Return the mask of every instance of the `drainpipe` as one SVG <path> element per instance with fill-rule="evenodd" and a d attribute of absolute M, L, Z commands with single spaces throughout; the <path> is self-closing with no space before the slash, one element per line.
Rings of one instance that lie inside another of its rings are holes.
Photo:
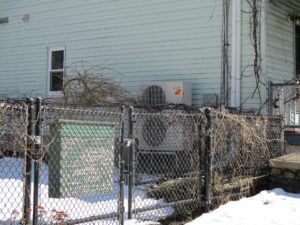
<path fill-rule="evenodd" d="M 240 106 L 241 92 L 241 0 L 232 0 L 232 66 L 231 87 L 231 107 L 239 108 Z"/>
<path fill-rule="evenodd" d="M 261 19 L 260 26 L 260 43 L 261 61 L 260 59 L 261 67 L 261 73 L 262 77 L 265 81 L 269 83 L 269 85 L 267 89 L 265 89 L 265 91 L 264 98 L 268 100 L 268 106 L 269 104 L 268 113 L 272 113 L 272 102 L 273 94 L 271 89 L 273 88 L 271 84 L 271 80 L 269 80 L 267 66 L 267 24 L 268 6 L 269 2 L 267 0 L 263 0 L 259 3 L 261 3 L 260 9 L 260 21 Z"/>
<path fill-rule="evenodd" d="M 222 42 L 222 78 L 221 93 L 220 98 L 221 96 L 220 106 L 229 106 L 230 99 L 229 92 L 229 76 L 228 55 L 229 43 L 228 36 L 229 30 L 228 32 L 229 22 L 229 7 L 230 3 L 228 2 L 231 0 L 223 0 L 223 21 Z"/>

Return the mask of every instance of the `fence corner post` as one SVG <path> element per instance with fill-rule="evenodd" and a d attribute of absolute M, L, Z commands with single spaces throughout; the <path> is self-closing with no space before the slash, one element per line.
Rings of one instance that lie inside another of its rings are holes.
<path fill-rule="evenodd" d="M 212 155 L 211 148 L 212 136 L 211 125 L 212 121 L 211 114 L 211 110 L 208 108 L 206 108 L 205 111 L 205 115 L 207 119 L 207 123 L 206 130 L 207 133 L 205 141 L 205 179 L 204 183 L 205 187 L 205 212 L 208 212 L 210 208 L 212 199 L 211 200 L 212 194 Z"/>
<path fill-rule="evenodd" d="M 268 83 L 268 114 L 271 116 L 273 113 L 273 104 L 272 106 L 273 102 L 273 83 L 274 82 L 270 81 Z"/>

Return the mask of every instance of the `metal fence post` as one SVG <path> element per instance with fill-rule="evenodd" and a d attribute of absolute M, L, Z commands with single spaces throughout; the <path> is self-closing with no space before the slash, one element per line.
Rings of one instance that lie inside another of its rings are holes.
<path fill-rule="evenodd" d="M 204 190 L 203 186 L 204 184 L 203 173 L 205 168 L 204 167 L 204 151 L 203 144 L 206 137 L 206 136 L 203 132 L 203 121 L 201 120 L 202 121 L 198 121 L 197 127 L 198 131 L 198 156 L 200 161 L 199 162 L 199 168 L 198 166 L 199 172 L 199 184 L 198 189 L 199 187 L 199 192 L 201 195 L 201 201 L 199 202 L 199 206 L 202 208 L 204 205 L 204 194 Z M 201 109 L 200 110 L 199 108 L 198 113 L 202 115 L 203 113 Z"/>
<path fill-rule="evenodd" d="M 133 153 L 134 155 L 133 148 L 133 143 L 131 142 L 133 139 L 133 124 L 132 115 L 133 109 L 131 106 L 128 111 L 128 124 L 129 122 L 128 132 L 129 146 L 129 166 L 128 171 L 129 169 L 128 178 L 128 219 L 132 219 L 132 212 L 133 194 L 133 160 L 134 158 Z"/>
<path fill-rule="evenodd" d="M 212 158 L 211 145 L 212 139 L 211 141 L 212 136 L 211 131 L 211 121 L 212 123 L 211 112 L 209 108 L 205 109 L 205 114 L 207 119 L 207 123 L 206 132 L 208 132 L 206 137 L 205 144 L 205 179 L 204 183 L 205 187 L 205 211 L 208 212 L 211 205 L 212 187 Z"/>
<path fill-rule="evenodd" d="M 267 93 L 269 94 L 268 99 L 268 114 L 271 115 L 273 114 L 273 83 L 274 82 L 270 81 L 268 83 L 269 92 Z"/>
<path fill-rule="evenodd" d="M 24 179 L 24 196 L 23 215 L 23 223 L 26 225 L 30 224 L 31 198 L 31 177 L 32 169 L 31 171 L 32 164 L 31 155 L 32 147 L 33 143 L 32 136 L 34 133 L 34 100 L 31 98 L 25 99 L 28 106 L 27 118 L 28 122 L 27 129 L 27 148 L 25 152 L 24 161 L 24 175 L 23 173 Z"/>
<path fill-rule="evenodd" d="M 124 210 L 125 212 L 124 203 L 124 185 L 125 181 L 124 176 L 125 163 L 124 152 L 124 121 L 125 115 L 124 117 L 125 111 L 125 107 L 122 107 L 122 113 L 121 126 L 120 145 L 119 154 L 118 158 L 120 163 L 120 167 L 119 174 L 120 172 L 119 185 L 119 221 L 121 225 L 125 224 L 124 223 Z"/>
<path fill-rule="evenodd" d="M 33 225 L 37 225 L 39 224 L 38 217 L 38 207 L 39 183 L 41 158 L 40 150 L 41 146 L 41 134 L 40 130 L 41 118 L 41 105 L 42 99 L 40 98 L 36 98 L 35 103 L 35 120 L 36 118 L 35 125 L 35 133 L 36 141 L 35 139 L 34 159 L 34 172 L 33 170 L 34 176 L 33 197 Z"/>

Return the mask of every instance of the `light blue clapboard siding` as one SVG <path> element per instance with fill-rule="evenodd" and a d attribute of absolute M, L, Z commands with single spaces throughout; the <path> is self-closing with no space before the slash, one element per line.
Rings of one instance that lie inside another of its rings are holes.
<path fill-rule="evenodd" d="M 253 66 L 255 57 L 253 44 L 251 36 L 251 15 L 252 17 L 251 9 L 249 5 L 248 1 L 242 1 L 241 30 L 241 107 L 244 109 L 259 109 L 265 97 L 265 88 L 261 85 L 261 92 L 263 100 L 261 101 L 258 93 L 256 89 L 256 80 L 254 74 L 254 68 Z M 257 42 L 260 47 L 260 25 L 257 28 Z M 260 22 L 260 14 L 258 14 L 258 19 Z M 260 80 L 264 81 L 263 76 Z M 258 48 L 259 52 L 260 50 L 259 46 Z M 250 1 L 251 5 L 253 3 Z"/>
<path fill-rule="evenodd" d="M 294 24 L 288 21 L 288 14 L 294 11 L 300 13 L 300 1 L 295 0 L 291 0 L 284 3 L 270 3 L 268 9 L 267 28 L 267 79 L 268 79 L 276 83 L 291 80 L 295 74 L 295 62 L 294 31 Z"/>
<path fill-rule="evenodd" d="M 34 0 L 0 0 L 0 16 L 9 16 L 9 23 L 5 25 L 0 25 L 0 90 L 2 94 L 37 95 L 47 96 L 47 47 L 66 46 L 66 66 L 73 66 L 75 62 L 86 60 L 89 64 L 108 66 L 121 74 L 113 74 L 127 87 L 134 92 L 140 84 L 150 81 L 176 81 L 183 80 L 193 82 L 193 104 L 201 104 L 203 94 L 212 93 L 220 94 L 221 68 L 221 47 L 222 1 L 190 0 L 147 0 L 89 0 L 85 1 L 75 0 L 46 0 L 42 1 Z M 27 13 L 30 18 L 28 23 L 23 23 L 22 18 Z"/>
<path fill-rule="evenodd" d="M 258 45 L 262 61 L 263 61 L 261 65 L 265 64 L 266 68 L 262 71 L 261 78 L 262 83 L 261 88 L 262 101 L 261 102 L 257 92 L 253 97 L 256 84 L 253 69 L 254 55 L 254 51 L 250 34 L 250 19 L 249 6 L 247 1 L 242 1 L 243 12 L 242 15 L 242 64 L 241 68 L 243 73 L 241 85 L 241 99 L 244 108 L 259 108 L 261 105 L 267 98 L 267 88 L 268 81 L 279 82 L 283 82 L 292 79 L 295 67 L 294 64 L 295 55 L 294 44 L 294 25 L 288 21 L 288 14 L 293 11 L 300 12 L 300 1 L 295 0 L 277 1 L 277 4 L 267 0 L 262 0 L 266 3 L 264 8 L 260 8 L 260 12 L 265 13 L 266 19 L 266 32 L 266 38 L 264 43 L 261 43 L 261 23 L 258 24 L 257 31 Z M 261 20 L 260 13 L 258 16 L 259 21 Z"/>

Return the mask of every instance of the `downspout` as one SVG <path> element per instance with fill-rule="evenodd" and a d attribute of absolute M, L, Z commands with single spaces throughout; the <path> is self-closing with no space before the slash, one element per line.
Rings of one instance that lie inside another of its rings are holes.
<path fill-rule="evenodd" d="M 260 13 L 261 13 L 260 33 L 261 34 L 260 39 L 261 58 L 261 68 L 262 74 L 265 79 L 267 79 L 267 63 L 266 65 L 267 57 L 266 49 L 267 41 L 267 16 L 266 18 L 267 12 L 267 4 L 266 0 L 262 0 Z"/>
<path fill-rule="evenodd" d="M 232 0 L 232 66 L 231 87 L 231 107 L 238 108 L 240 107 L 241 99 L 241 0 Z"/>
<path fill-rule="evenodd" d="M 229 44 L 228 39 L 228 35 L 229 15 L 229 0 L 223 0 L 223 11 L 222 32 L 222 77 L 221 92 L 221 96 L 220 94 L 221 99 L 220 106 L 229 106 L 229 79 L 230 75 L 229 77 L 228 52 Z"/>
<path fill-rule="evenodd" d="M 265 89 L 266 93 L 265 94 L 265 99 L 268 99 L 268 105 L 271 106 L 272 102 L 269 102 L 273 100 L 272 99 L 271 93 L 272 93 L 271 87 L 272 88 L 270 84 L 271 80 L 269 80 L 267 66 L 267 20 L 268 8 L 268 4 L 267 0 L 262 0 L 261 3 L 261 7 L 260 14 L 261 18 L 260 27 L 260 43 L 261 61 L 260 59 L 261 67 L 261 71 L 262 77 L 265 81 L 265 82 L 269 83 L 268 87 L 267 88 L 269 89 Z M 269 107 L 268 109 L 268 113 L 271 113 L 271 109 Z"/>

